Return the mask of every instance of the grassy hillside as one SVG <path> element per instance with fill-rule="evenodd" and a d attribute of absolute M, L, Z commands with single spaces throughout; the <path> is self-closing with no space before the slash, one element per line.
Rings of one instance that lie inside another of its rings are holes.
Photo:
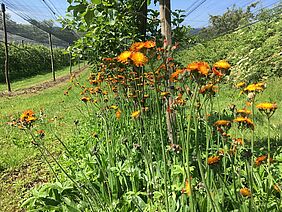
<path fill-rule="evenodd" d="M 281 76 L 282 74 L 282 15 L 267 21 L 261 21 L 253 25 L 243 28 L 232 33 L 221 36 L 213 40 L 207 41 L 180 52 L 177 57 L 184 65 L 194 61 L 203 60 L 212 63 L 219 60 L 224 59 L 228 60 L 232 65 L 231 77 L 235 80 L 244 80 L 242 79 L 254 81 L 265 77 L 276 76 Z"/>

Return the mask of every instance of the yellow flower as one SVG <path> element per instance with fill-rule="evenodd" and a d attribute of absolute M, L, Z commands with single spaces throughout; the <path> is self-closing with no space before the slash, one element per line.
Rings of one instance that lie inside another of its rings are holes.
<path fill-rule="evenodd" d="M 168 92 L 161 92 L 161 96 L 165 96 L 165 97 L 170 95 L 170 93 Z"/>
<path fill-rule="evenodd" d="M 127 63 L 130 56 L 131 56 L 132 52 L 128 51 L 125 51 L 121 53 L 117 58 L 118 61 L 122 63 Z"/>
<path fill-rule="evenodd" d="M 254 128 L 254 124 L 251 119 L 244 117 L 238 117 L 233 120 L 233 121 L 238 123 L 239 125 L 240 126 L 250 128 L 253 130 Z"/>
<path fill-rule="evenodd" d="M 278 104 L 274 103 L 264 102 L 266 103 L 261 103 L 255 106 L 260 110 L 264 110 L 275 111 L 277 109 L 277 105 Z"/>
<path fill-rule="evenodd" d="M 208 158 L 207 161 L 208 165 L 215 165 L 215 164 L 219 163 L 220 160 L 220 156 L 212 156 Z"/>
<path fill-rule="evenodd" d="M 236 84 L 236 87 L 239 88 L 245 87 L 246 83 L 244 82 L 240 82 Z"/>
<path fill-rule="evenodd" d="M 189 182 L 186 178 L 185 185 L 185 192 L 189 198 L 191 195 L 191 191 L 189 183 Z"/>
<path fill-rule="evenodd" d="M 240 190 L 240 194 L 244 197 L 251 197 L 251 192 L 249 188 L 243 187 L 245 188 L 241 188 Z"/>
<path fill-rule="evenodd" d="M 143 53 L 139 52 L 133 52 L 130 57 L 130 58 L 133 62 L 135 66 L 140 67 L 144 66 L 148 61 L 148 59 Z"/>
<path fill-rule="evenodd" d="M 89 97 L 85 97 L 85 96 L 81 98 L 81 102 L 82 101 L 85 103 L 91 100 L 90 99 Z"/>
<path fill-rule="evenodd" d="M 214 65 L 215 68 L 224 69 L 226 70 L 230 68 L 231 66 L 228 62 L 224 60 L 219 60 L 221 61 L 216 62 Z"/>
<path fill-rule="evenodd" d="M 138 111 L 134 111 L 131 115 L 132 118 L 138 118 L 140 116 L 141 112 L 139 109 Z"/>
<path fill-rule="evenodd" d="M 109 107 L 112 109 L 117 110 L 119 108 L 117 107 L 119 106 L 113 105 Z"/>
<path fill-rule="evenodd" d="M 264 90 L 265 86 L 265 84 L 263 83 L 254 83 L 256 84 L 252 84 L 248 85 L 245 89 L 244 87 L 244 92 L 259 92 Z"/>

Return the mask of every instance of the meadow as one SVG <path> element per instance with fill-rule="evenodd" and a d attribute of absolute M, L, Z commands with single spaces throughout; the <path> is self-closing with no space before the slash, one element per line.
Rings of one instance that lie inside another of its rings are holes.
<path fill-rule="evenodd" d="M 2 143 L 6 154 L 1 155 L 2 191 L 12 191 L 21 201 L 22 207 L 28 210 L 55 211 L 231 211 L 281 211 L 281 116 L 280 106 L 282 101 L 280 78 L 270 78 L 264 81 L 235 83 L 228 78 L 234 71 L 231 64 L 223 60 L 207 63 L 202 61 L 184 64 L 177 63 L 173 58 L 167 57 L 170 49 L 157 48 L 153 41 L 133 43 L 130 48 L 113 58 L 105 58 L 94 74 L 85 72 L 79 77 L 72 77 L 68 83 L 44 91 L 38 94 L 8 98 L 1 101 Z M 15 173 L 22 172 L 27 169 L 25 176 L 10 177 Z M 3 207 L 12 200 L 6 195 L 1 206 Z M 17 207 L 14 199 L 11 205 Z"/>

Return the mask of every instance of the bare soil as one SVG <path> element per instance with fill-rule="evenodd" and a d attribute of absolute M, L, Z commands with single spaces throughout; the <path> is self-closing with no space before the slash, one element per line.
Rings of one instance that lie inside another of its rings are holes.
<path fill-rule="evenodd" d="M 52 80 L 39 84 L 26 88 L 19 89 L 11 92 L 6 91 L 2 92 L 0 92 L 0 97 L 10 97 L 22 95 L 27 94 L 32 94 L 37 93 L 41 91 L 58 85 L 70 79 L 70 75 L 66 75 L 64 76 L 59 77 L 54 81 Z M 85 66 L 80 69 L 73 71 L 74 76 L 75 75 L 78 75 L 85 70 L 88 66 Z"/>

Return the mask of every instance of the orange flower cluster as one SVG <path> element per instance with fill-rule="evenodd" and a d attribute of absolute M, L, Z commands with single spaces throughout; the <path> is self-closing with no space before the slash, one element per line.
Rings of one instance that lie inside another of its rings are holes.
<path fill-rule="evenodd" d="M 32 124 L 32 123 L 38 119 L 35 117 L 35 113 L 31 110 L 27 110 L 25 111 L 21 114 L 20 119 L 19 119 L 21 123 L 25 126 Z"/>
<path fill-rule="evenodd" d="M 156 45 L 157 44 L 153 41 L 148 41 L 144 42 L 139 42 L 133 43 L 131 47 L 130 46 L 129 51 L 125 51 L 120 54 L 117 58 L 117 61 L 122 63 L 127 64 L 131 61 L 132 61 L 135 66 L 140 67 L 144 66 L 148 61 L 148 59 L 146 55 L 142 52 L 140 52 L 144 49 L 150 49 L 155 47 Z"/>

